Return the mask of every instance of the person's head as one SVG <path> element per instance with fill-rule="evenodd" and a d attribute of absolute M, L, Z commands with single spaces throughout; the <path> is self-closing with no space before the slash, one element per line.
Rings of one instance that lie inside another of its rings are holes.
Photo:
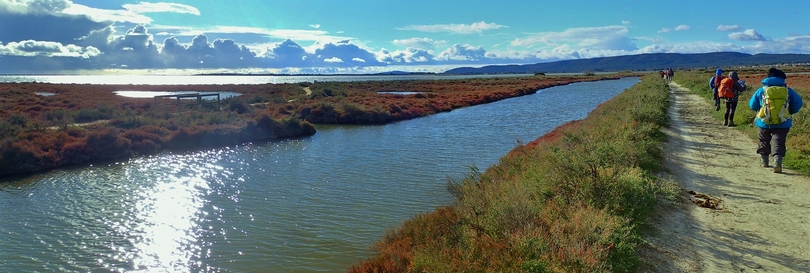
<path fill-rule="evenodd" d="M 721 68 L 718 68 L 716 71 L 716 75 L 722 75 L 723 71 Z"/>
<path fill-rule="evenodd" d="M 770 68 L 768 71 L 768 77 L 775 77 L 785 79 L 787 78 L 786 74 L 782 71 L 778 69 L 774 68 Z"/>
<path fill-rule="evenodd" d="M 729 72 L 729 77 L 735 81 L 738 81 L 739 79 L 738 75 L 736 71 L 733 71 Z"/>

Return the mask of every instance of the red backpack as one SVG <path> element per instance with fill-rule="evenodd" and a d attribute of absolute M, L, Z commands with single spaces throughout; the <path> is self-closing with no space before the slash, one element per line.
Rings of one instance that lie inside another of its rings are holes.
<path fill-rule="evenodd" d="M 717 93 L 719 98 L 724 98 L 729 99 L 734 98 L 734 80 L 728 77 L 723 77 L 720 81 L 719 85 L 717 87 Z"/>

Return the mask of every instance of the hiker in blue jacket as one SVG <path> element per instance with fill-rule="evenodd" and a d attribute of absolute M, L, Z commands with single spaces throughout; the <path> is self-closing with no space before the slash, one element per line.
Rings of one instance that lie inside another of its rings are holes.
<path fill-rule="evenodd" d="M 775 142 L 775 151 L 773 155 L 775 162 L 774 169 L 774 173 L 782 173 L 782 161 L 786 151 L 785 143 L 789 131 L 792 126 L 792 119 L 788 115 L 784 121 L 779 123 L 769 122 L 758 114 L 755 120 L 755 124 L 758 128 L 759 133 L 758 135 L 759 141 L 757 153 L 761 155 L 761 165 L 764 167 L 769 167 L 769 157 L 771 153 L 771 139 Z M 785 81 L 787 77 L 783 71 L 772 67 L 768 72 L 768 77 L 762 80 L 763 87 L 759 88 L 753 95 L 749 101 L 749 105 L 751 109 L 759 113 L 762 107 L 768 107 L 763 105 L 763 95 L 767 88 L 773 86 L 780 86 L 787 87 L 787 111 L 791 115 L 797 113 L 801 108 L 803 104 L 802 98 L 791 88 L 788 88 Z M 770 107 L 775 111 L 774 115 L 777 115 L 781 105 Z"/>

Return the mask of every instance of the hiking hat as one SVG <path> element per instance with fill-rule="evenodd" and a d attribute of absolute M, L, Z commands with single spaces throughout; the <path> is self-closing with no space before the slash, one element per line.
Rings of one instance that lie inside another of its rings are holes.
<path fill-rule="evenodd" d="M 774 68 L 770 68 L 768 71 L 768 77 L 776 77 L 780 78 L 785 79 L 787 78 L 786 74 L 782 71 L 778 69 Z"/>
<path fill-rule="evenodd" d="M 716 71 L 716 75 L 722 75 L 723 71 L 722 69 L 718 68 Z"/>

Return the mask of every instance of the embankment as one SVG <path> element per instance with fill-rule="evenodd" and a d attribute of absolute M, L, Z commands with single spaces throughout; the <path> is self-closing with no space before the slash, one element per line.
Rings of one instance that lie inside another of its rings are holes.
<path fill-rule="evenodd" d="M 434 212 L 415 216 L 390 232 L 375 245 L 376 255 L 349 268 L 350 272 L 586 272 L 634 271 L 638 264 L 636 248 L 641 242 L 640 231 L 660 194 L 672 197 L 676 192 L 661 185 L 654 175 L 663 162 L 663 148 L 666 138 L 661 129 L 667 124 L 668 87 L 659 77 L 644 77 L 640 83 L 598 107 L 585 119 L 566 124 L 527 145 L 518 147 L 502 158 L 500 163 L 481 173 L 473 169 L 467 178 L 449 183 L 448 188 L 455 198 L 453 205 L 437 208 Z"/>

